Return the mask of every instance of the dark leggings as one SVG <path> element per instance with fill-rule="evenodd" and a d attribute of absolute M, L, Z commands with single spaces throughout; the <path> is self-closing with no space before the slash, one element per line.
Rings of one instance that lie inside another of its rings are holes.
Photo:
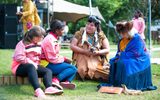
<path fill-rule="evenodd" d="M 16 71 L 16 76 L 27 77 L 28 77 L 29 81 L 33 87 L 35 91 L 37 88 L 40 88 L 40 83 L 39 85 L 38 77 L 43 77 L 43 81 L 44 85 L 46 88 L 51 86 L 52 84 L 52 73 L 49 69 L 39 66 L 38 67 L 37 71 L 33 64 L 20 64 Z"/>

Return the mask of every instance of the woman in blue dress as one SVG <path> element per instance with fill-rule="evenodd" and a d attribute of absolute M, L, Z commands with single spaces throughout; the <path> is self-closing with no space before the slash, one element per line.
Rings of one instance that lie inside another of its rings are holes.
<path fill-rule="evenodd" d="M 150 57 L 148 52 L 144 41 L 136 31 L 133 27 L 133 23 L 132 22 L 122 21 L 123 22 L 118 22 L 116 25 L 116 30 L 121 36 L 121 38 L 118 44 L 118 50 L 115 57 L 111 59 L 110 60 L 110 67 L 109 84 L 115 86 L 121 87 L 122 83 L 123 84 L 129 89 L 140 90 L 149 90 L 156 89 L 156 87 L 152 86 L 151 69 Z"/>

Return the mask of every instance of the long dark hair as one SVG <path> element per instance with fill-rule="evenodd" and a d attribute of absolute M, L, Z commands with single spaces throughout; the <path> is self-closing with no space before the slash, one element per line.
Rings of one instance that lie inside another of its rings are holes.
<path fill-rule="evenodd" d="M 53 20 L 50 25 L 50 29 L 45 32 L 49 33 L 47 32 L 51 32 L 55 33 L 57 31 L 55 30 L 60 30 L 61 29 L 65 26 L 63 22 L 59 20 L 55 19 L 57 20 Z"/>
<path fill-rule="evenodd" d="M 42 27 L 38 26 L 33 26 L 30 30 L 25 33 L 23 40 L 24 43 L 31 43 L 34 37 L 41 37 L 45 35 L 46 34 L 44 29 Z"/>
<path fill-rule="evenodd" d="M 98 34 L 101 30 L 101 25 L 100 27 L 101 22 L 100 18 L 96 16 L 92 15 L 93 16 L 89 16 L 88 21 L 90 23 L 92 23 L 92 21 L 95 25 L 97 29 Z"/>

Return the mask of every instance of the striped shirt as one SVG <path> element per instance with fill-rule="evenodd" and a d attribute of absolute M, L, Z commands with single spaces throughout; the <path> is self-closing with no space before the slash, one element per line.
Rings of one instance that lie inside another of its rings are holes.
<path fill-rule="evenodd" d="M 24 44 L 21 40 L 16 46 L 15 51 L 13 56 L 12 67 L 12 72 L 14 75 L 19 65 L 22 64 L 28 63 L 32 64 L 37 68 L 38 63 L 39 65 L 41 52 L 41 47 L 40 43 L 36 44 L 30 43 L 32 44 L 24 45 Z"/>

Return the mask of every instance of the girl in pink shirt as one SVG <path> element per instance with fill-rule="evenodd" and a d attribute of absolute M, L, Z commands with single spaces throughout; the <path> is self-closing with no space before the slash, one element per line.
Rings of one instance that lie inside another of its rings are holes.
<path fill-rule="evenodd" d="M 63 22 L 62 22 L 58 20 L 54 20 L 50 25 L 50 28 L 49 33 L 44 39 L 41 46 L 42 48 L 42 56 L 41 58 L 43 62 L 42 65 L 47 67 L 47 68 L 51 69 L 54 76 L 54 78 L 52 80 L 52 85 L 56 84 L 60 84 L 62 87 L 70 89 L 75 89 L 75 84 L 71 83 L 75 76 L 77 71 L 76 67 L 68 63 L 71 63 L 71 60 L 66 57 L 61 56 L 59 53 L 60 49 L 60 45 L 58 41 L 59 37 L 64 33 L 64 26 Z"/>
<path fill-rule="evenodd" d="M 144 30 L 145 32 L 145 22 L 143 18 L 143 15 L 140 10 L 137 10 L 135 13 L 134 17 L 132 21 L 133 21 L 133 26 L 138 32 L 143 40 L 145 39 Z"/>
<path fill-rule="evenodd" d="M 35 91 L 35 94 L 33 94 L 37 97 L 45 97 L 45 94 L 58 94 L 56 93 L 60 94 L 64 92 L 63 91 L 58 89 L 54 87 L 52 87 L 52 73 L 49 69 L 39 66 L 39 61 L 40 61 L 39 57 L 41 54 L 41 45 L 39 42 L 43 39 L 43 35 L 45 32 L 46 31 L 42 28 L 38 26 L 34 26 L 31 30 L 27 31 L 25 35 L 24 36 L 23 40 L 20 41 L 16 46 L 15 51 L 13 57 L 12 67 L 12 71 L 14 75 L 24 77 L 28 77 L 29 81 L 33 87 Z M 40 87 L 39 81 L 38 80 L 38 76 L 43 77 L 43 81 L 46 88 L 45 91 L 45 93 L 43 91 Z"/>

